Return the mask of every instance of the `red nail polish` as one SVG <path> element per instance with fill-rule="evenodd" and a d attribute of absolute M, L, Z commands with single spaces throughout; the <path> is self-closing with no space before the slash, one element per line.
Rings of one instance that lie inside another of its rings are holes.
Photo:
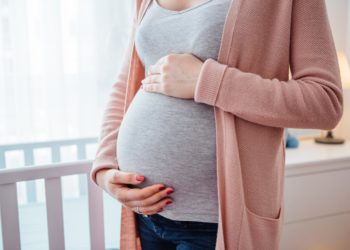
<path fill-rule="evenodd" d="M 136 179 L 138 181 L 143 181 L 144 180 L 144 176 L 137 176 Z"/>
<path fill-rule="evenodd" d="M 170 204 L 174 201 L 169 200 L 166 202 L 166 205 Z"/>
<path fill-rule="evenodd" d="M 168 189 L 167 194 L 170 194 L 174 192 L 174 190 L 169 190 Z"/>
<path fill-rule="evenodd" d="M 161 186 L 159 189 L 159 191 L 163 190 L 167 187 L 164 186 Z"/>

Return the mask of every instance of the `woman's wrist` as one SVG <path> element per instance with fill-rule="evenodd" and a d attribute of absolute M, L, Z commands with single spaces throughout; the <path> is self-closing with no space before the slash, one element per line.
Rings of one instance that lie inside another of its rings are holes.
<path fill-rule="evenodd" d="M 106 172 L 110 169 L 105 168 L 107 169 L 102 169 L 98 171 L 97 170 L 96 177 L 96 181 L 97 185 L 104 189 L 104 181 L 105 183 L 104 179 Z"/>

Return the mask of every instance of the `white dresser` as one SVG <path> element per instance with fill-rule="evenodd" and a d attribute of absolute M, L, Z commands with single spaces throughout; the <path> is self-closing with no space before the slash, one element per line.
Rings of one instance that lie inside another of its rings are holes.
<path fill-rule="evenodd" d="M 286 148 L 285 193 L 285 222 L 281 245 L 281 250 L 350 250 L 350 141 L 346 141 L 345 144 L 337 145 L 328 145 L 315 143 L 312 139 L 305 141 L 301 141 L 299 147 L 294 149 L 290 148 Z"/>

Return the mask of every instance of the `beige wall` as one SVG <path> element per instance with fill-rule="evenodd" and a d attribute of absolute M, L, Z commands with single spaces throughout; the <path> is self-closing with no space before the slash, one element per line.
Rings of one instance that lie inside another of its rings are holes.
<path fill-rule="evenodd" d="M 350 140 L 350 89 L 344 89 L 344 111 L 342 119 L 335 129 L 334 130 L 334 135 L 337 135 L 335 136 L 340 137 L 345 138 Z"/>

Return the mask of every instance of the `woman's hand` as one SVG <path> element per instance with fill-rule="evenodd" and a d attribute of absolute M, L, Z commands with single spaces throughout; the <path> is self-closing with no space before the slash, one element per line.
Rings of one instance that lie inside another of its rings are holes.
<path fill-rule="evenodd" d="M 196 85 L 198 78 L 203 62 L 192 54 L 184 53 L 180 54 L 170 54 L 159 59 L 155 64 L 150 66 L 148 72 L 147 77 L 141 81 L 143 85 L 143 89 L 147 91 L 156 92 L 175 97 L 179 98 L 188 99 L 193 99 Z"/>
<path fill-rule="evenodd" d="M 126 172 L 115 169 L 103 169 L 98 171 L 96 176 L 98 185 L 101 187 L 114 198 L 120 202 L 123 206 L 131 209 L 137 213 L 136 207 L 139 206 L 139 211 L 143 214 L 149 215 L 154 214 L 159 212 L 166 206 L 168 201 L 172 201 L 172 198 L 167 197 L 169 190 L 173 190 L 173 188 L 167 188 L 162 184 L 156 184 L 152 185 L 142 188 L 132 188 L 128 187 L 128 184 L 140 184 L 145 179 L 137 180 L 138 175 L 136 173 Z"/>

